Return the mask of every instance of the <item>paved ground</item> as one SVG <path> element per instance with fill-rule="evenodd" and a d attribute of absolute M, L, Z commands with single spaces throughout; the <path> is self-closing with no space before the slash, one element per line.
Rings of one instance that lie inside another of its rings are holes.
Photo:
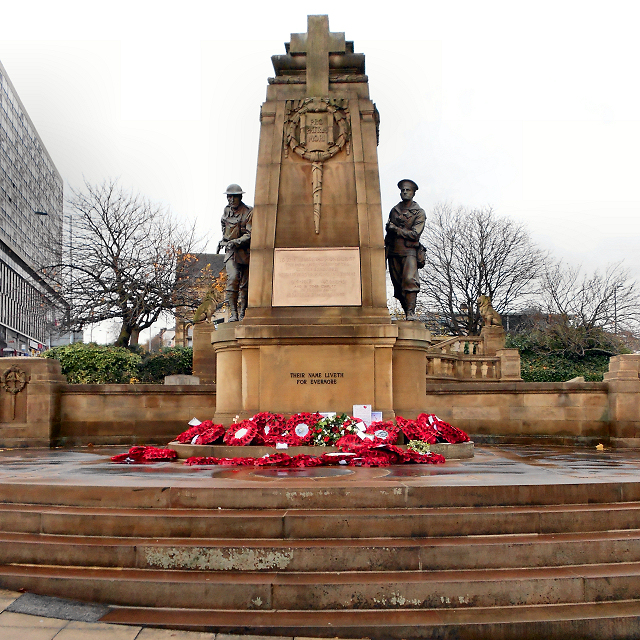
<path fill-rule="evenodd" d="M 327 467 L 300 469 L 187 467 L 178 462 L 146 465 L 117 465 L 110 462 L 109 456 L 127 451 L 128 447 L 113 447 L 46 450 L 0 450 L 0 484 L 23 483 L 86 486 L 197 486 L 201 487 L 240 486 L 264 486 L 274 483 L 295 486 L 320 483 L 329 485 L 337 481 L 369 484 L 388 481 L 435 486 L 554 485 L 566 483 L 640 482 L 640 450 L 583 449 L 556 447 L 477 446 L 475 458 L 449 462 L 443 465 L 407 465 L 384 468 L 359 468 Z M 0 640 L 7 640 L 133 640 L 275 640 L 271 637 L 188 632 L 116 625 L 98 622 L 110 607 L 71 602 L 53 598 L 0 590 Z"/>
<path fill-rule="evenodd" d="M 7 640 L 250 640 L 313 640 L 309 638 L 301 638 L 266 636 L 207 633 L 145 628 L 138 626 L 116 625 L 97 621 L 109 608 L 31 594 L 22 594 L 0 589 L 0 640 Z"/>
<path fill-rule="evenodd" d="M 48 450 L 40 449 L 0 449 L 0 483 L 23 483 L 83 486 L 195 486 L 207 488 L 277 485 L 317 485 L 321 483 L 384 483 L 390 481 L 411 485 L 445 486 L 546 485 L 603 482 L 640 482 L 640 450 L 526 446 L 476 447 L 475 457 L 469 459 L 448 461 L 441 465 L 405 465 L 381 468 L 324 467 L 300 469 L 195 466 L 190 468 L 180 462 L 137 465 L 125 465 L 110 463 L 109 456 L 127 451 L 129 447 L 104 447 Z"/>

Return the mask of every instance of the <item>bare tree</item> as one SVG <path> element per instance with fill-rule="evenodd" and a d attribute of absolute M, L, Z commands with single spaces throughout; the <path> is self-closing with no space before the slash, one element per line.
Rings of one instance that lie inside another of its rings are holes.
<path fill-rule="evenodd" d="M 637 282 L 631 279 L 628 271 L 622 267 L 622 263 L 609 264 L 603 271 L 597 270 L 592 273 L 586 273 L 579 267 L 569 267 L 560 262 L 548 264 L 544 274 L 542 291 L 543 309 L 546 316 L 541 324 L 548 339 L 550 347 L 583 357 L 587 351 L 598 351 L 613 354 L 619 352 L 621 339 L 637 334 L 640 317 L 640 293 Z"/>
<path fill-rule="evenodd" d="M 538 280 L 543 271 L 546 254 L 533 244 L 524 226 L 506 218 L 497 217 L 491 208 L 477 209 L 453 208 L 448 204 L 440 204 L 435 207 L 425 227 L 421 242 L 426 246 L 426 264 L 420 273 L 421 285 L 420 300 L 422 307 L 439 315 L 444 330 L 455 335 L 475 335 L 479 333 L 481 321 L 477 305 L 478 295 L 490 295 L 494 309 L 501 313 L 524 301 L 538 289 Z"/>
<path fill-rule="evenodd" d="M 121 324 L 120 334 L 116 342 L 118 346 L 136 345 L 140 331 L 151 326 L 165 312 L 180 308 L 196 308 L 202 287 L 191 266 L 195 261 L 196 242 L 194 226 L 188 227 L 179 224 L 168 212 L 139 195 L 126 192 L 113 179 L 96 186 L 86 183 L 84 190 L 73 191 L 68 203 L 70 218 L 68 233 L 64 242 L 62 262 L 44 268 L 48 277 L 54 279 L 70 306 L 69 329 L 80 329 L 89 324 L 116 318 Z"/>

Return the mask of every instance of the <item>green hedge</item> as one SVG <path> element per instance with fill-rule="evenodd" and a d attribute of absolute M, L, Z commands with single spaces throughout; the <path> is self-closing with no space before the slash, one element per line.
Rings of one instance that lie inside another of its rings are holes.
<path fill-rule="evenodd" d="M 192 348 L 166 348 L 157 353 L 142 356 L 131 349 L 111 346 L 101 346 L 94 344 L 77 343 L 51 349 L 44 353 L 43 357 L 60 360 L 62 371 L 70 384 L 92 384 L 135 383 L 163 383 L 165 375 L 183 374 L 190 375 L 192 371 Z"/>
<path fill-rule="evenodd" d="M 171 347 L 173 348 L 164 348 L 159 352 L 145 355 L 139 368 L 139 381 L 145 383 L 163 383 L 166 375 L 191 375 L 192 371 L 193 356 L 193 352 L 192 348 Z"/>
<path fill-rule="evenodd" d="M 137 379 L 138 371 L 142 358 L 137 354 L 125 348 L 108 346 L 100 346 L 93 343 L 78 343 L 50 349 L 44 353 L 43 357 L 60 360 L 62 371 L 70 384 L 85 384 L 128 383 Z"/>
<path fill-rule="evenodd" d="M 604 373 L 608 372 L 609 362 L 609 356 L 603 355 L 586 356 L 580 361 L 564 358 L 560 356 L 551 354 L 538 354 L 522 353 L 521 358 L 521 375 L 523 380 L 529 382 L 563 382 L 582 375 L 586 381 L 602 381 Z"/>
<path fill-rule="evenodd" d="M 546 350 L 536 341 L 535 336 L 525 334 L 507 335 L 506 346 L 510 348 L 518 348 L 520 352 L 521 364 L 521 376 L 524 381 L 531 382 L 563 382 L 581 376 L 587 381 L 602 381 L 604 373 L 608 372 L 610 356 L 602 353 L 588 353 L 581 357 L 564 355 L 563 353 Z"/>

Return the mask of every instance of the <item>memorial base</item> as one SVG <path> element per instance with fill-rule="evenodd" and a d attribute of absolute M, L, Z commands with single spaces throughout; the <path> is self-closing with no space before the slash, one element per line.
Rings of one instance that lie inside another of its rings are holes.
<path fill-rule="evenodd" d="M 392 395 L 392 348 L 396 341 L 397 329 L 394 325 L 247 325 L 229 323 L 211 334 L 217 365 L 217 403 L 215 421 L 228 425 L 237 416 L 242 419 L 264 411 L 286 414 L 308 411 L 351 413 L 355 404 L 369 404 L 382 413 L 384 419 L 394 418 Z"/>
<path fill-rule="evenodd" d="M 430 334 L 419 322 L 402 322 L 385 324 L 279 325 L 246 325 L 242 323 L 223 324 L 210 334 L 216 365 L 216 413 L 213 421 L 227 425 L 237 419 L 244 419 L 265 411 L 290 415 L 300 412 L 331 412 L 352 414 L 354 405 L 371 405 L 373 410 L 382 412 L 383 419 L 393 419 L 399 406 L 406 418 L 425 410 L 419 403 L 425 395 L 425 352 L 430 343 Z"/>

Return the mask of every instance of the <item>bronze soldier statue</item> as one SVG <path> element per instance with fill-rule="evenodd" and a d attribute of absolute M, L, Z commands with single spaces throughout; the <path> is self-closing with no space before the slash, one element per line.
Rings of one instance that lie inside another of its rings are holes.
<path fill-rule="evenodd" d="M 405 313 L 406 320 L 411 321 L 419 320 L 415 312 L 417 295 L 420 289 L 418 274 L 418 268 L 424 266 L 424 256 L 418 256 L 423 249 L 419 241 L 425 225 L 426 216 L 423 210 L 413 199 L 418 186 L 413 180 L 403 179 L 398 184 L 402 200 L 391 210 L 386 228 L 385 249 L 390 275 L 394 289 L 394 295 L 400 302 Z"/>
<path fill-rule="evenodd" d="M 237 321 L 243 319 L 247 305 L 248 295 L 248 279 L 252 216 L 253 208 L 242 202 L 242 194 L 245 193 L 238 184 L 230 184 L 226 191 L 228 203 L 224 210 L 221 220 L 223 238 L 218 245 L 217 253 L 224 247 L 227 278 L 225 295 L 230 312 L 229 321 Z"/>

